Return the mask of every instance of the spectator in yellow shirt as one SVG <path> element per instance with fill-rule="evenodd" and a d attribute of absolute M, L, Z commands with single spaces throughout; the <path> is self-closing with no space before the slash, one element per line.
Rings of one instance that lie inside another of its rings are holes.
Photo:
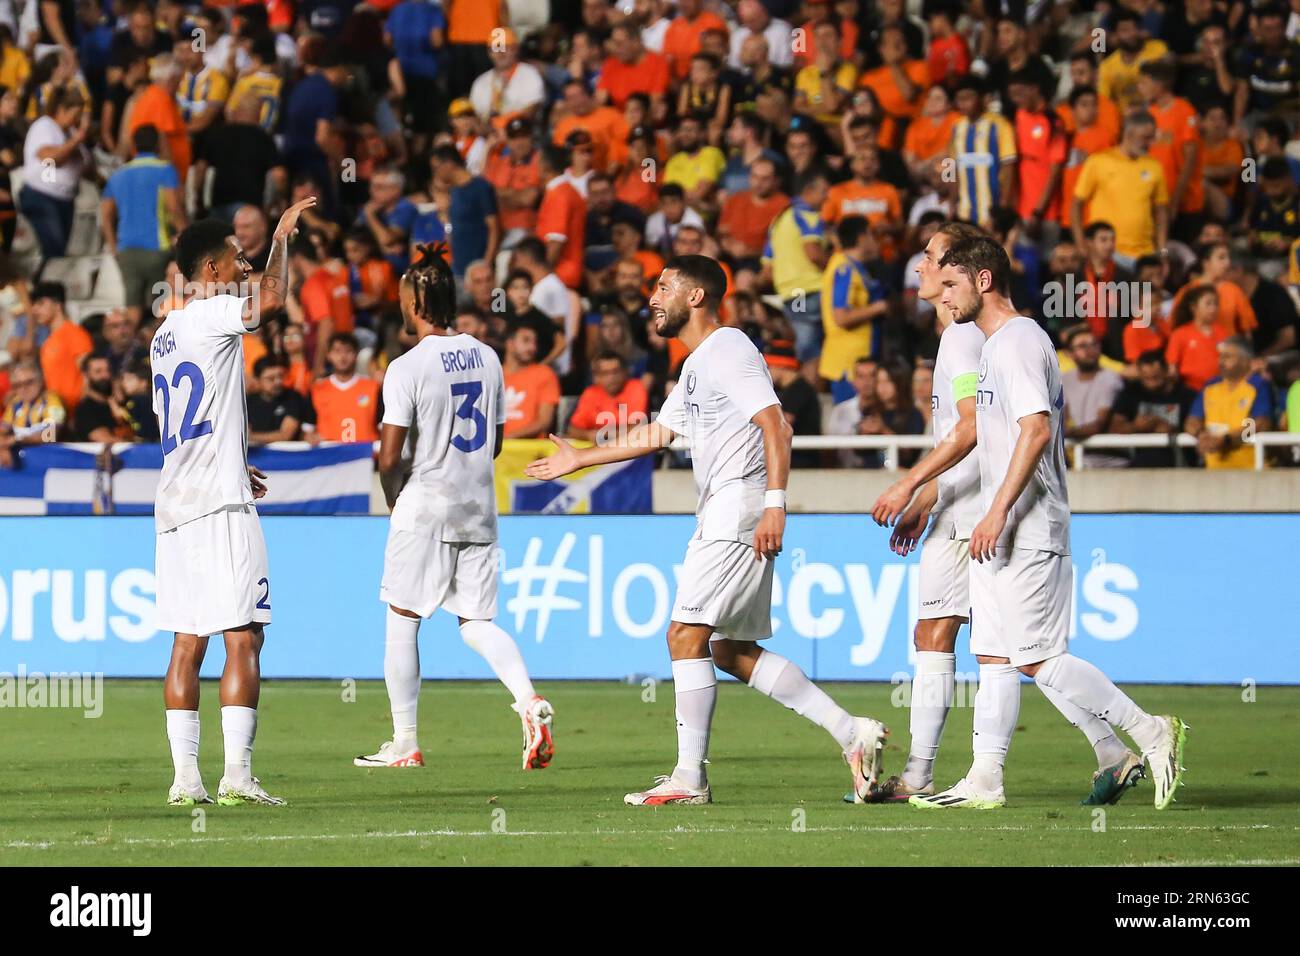
<path fill-rule="evenodd" d="M 680 119 L 676 138 L 679 151 L 672 155 L 665 167 L 664 182 L 677 184 L 684 190 L 687 206 L 703 211 L 716 207 L 715 195 L 718 183 L 726 166 L 726 156 L 717 148 L 707 144 L 704 135 L 706 120 L 693 114 Z"/>
<path fill-rule="evenodd" d="M 1194 401 L 1188 413 L 1186 431 L 1197 438 L 1206 469 L 1254 469 L 1255 451 L 1250 439 L 1255 433 L 1270 431 L 1275 415 L 1271 385 L 1260 375 L 1250 373 L 1254 351 L 1246 336 L 1232 336 L 1218 345 L 1220 375 L 1209 380 Z"/>
<path fill-rule="evenodd" d="M 818 370 L 821 378 L 834 386 L 840 382 L 836 397 L 845 399 L 852 391 L 851 381 L 855 362 L 862 357 L 876 357 L 879 353 L 880 323 L 889 306 L 884 288 L 868 271 L 867 264 L 878 257 L 878 245 L 867 218 L 857 215 L 842 218 L 835 229 L 840 251 L 833 254 L 823 274 L 820 298 L 824 339 Z"/>
<path fill-rule="evenodd" d="M 1084 227 L 1094 221 L 1107 221 L 1114 227 L 1116 236 L 1116 262 L 1131 270 L 1139 257 L 1163 250 L 1167 240 L 1169 199 L 1163 167 L 1148 153 L 1156 134 L 1156 123 L 1149 113 L 1139 110 L 1126 116 L 1120 145 L 1093 155 L 1086 160 L 1079 175 L 1072 199 L 1071 226 L 1076 244 L 1084 248 Z M 1087 218 L 1083 214 L 1087 203 Z"/>
<path fill-rule="evenodd" d="M 815 53 L 813 62 L 798 71 L 794 85 L 794 110 L 812 115 L 820 122 L 828 127 L 836 127 L 858 80 L 858 71 L 853 64 L 839 58 L 839 27 L 834 21 L 823 21 L 814 29 Z"/>
<path fill-rule="evenodd" d="M 1105 57 L 1099 66 L 1098 90 L 1101 95 L 1114 101 L 1121 111 L 1144 105 L 1138 89 L 1139 69 L 1143 63 L 1165 56 L 1169 50 L 1162 40 L 1146 39 L 1142 36 L 1139 16 L 1131 10 L 1121 7 L 1114 17 L 1113 38 L 1116 51 Z"/>

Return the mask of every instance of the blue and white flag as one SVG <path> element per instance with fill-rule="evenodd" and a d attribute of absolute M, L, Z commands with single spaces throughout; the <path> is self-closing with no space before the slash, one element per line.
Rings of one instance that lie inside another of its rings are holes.
<path fill-rule="evenodd" d="M 373 472 L 373 448 L 369 442 L 295 447 L 250 447 L 249 463 L 267 474 L 268 495 L 256 504 L 260 514 L 369 514 Z M 86 515 L 95 513 L 98 444 L 76 443 L 32 445 L 23 449 L 14 469 L 0 469 L 0 515 Z M 112 478 L 113 509 L 117 514 L 151 515 L 162 465 L 162 453 L 160 445 L 135 445 L 123 443 L 114 446 L 115 468 Z"/>

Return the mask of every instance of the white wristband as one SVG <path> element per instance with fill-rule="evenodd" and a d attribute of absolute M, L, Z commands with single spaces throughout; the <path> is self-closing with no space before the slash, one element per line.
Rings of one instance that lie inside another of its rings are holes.
<path fill-rule="evenodd" d="M 766 490 L 764 500 L 764 508 L 778 508 L 784 511 L 786 506 L 786 492 L 783 490 Z"/>

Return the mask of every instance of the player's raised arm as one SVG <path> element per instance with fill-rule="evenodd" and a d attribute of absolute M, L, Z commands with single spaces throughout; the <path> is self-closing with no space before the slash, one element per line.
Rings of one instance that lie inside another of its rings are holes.
<path fill-rule="evenodd" d="M 245 316 L 245 325 L 251 329 L 261 326 L 261 316 L 283 307 L 289 291 L 287 244 L 289 239 L 297 228 L 299 218 L 304 211 L 317 205 L 317 197 L 311 196 L 291 205 L 283 214 L 273 234 L 271 250 L 266 267 L 258 286 L 258 294 L 249 300 L 248 312 Z"/>
<path fill-rule="evenodd" d="M 903 476 L 883 492 L 872 506 L 871 513 L 878 525 L 886 526 L 893 523 L 908 506 L 917 490 L 964 460 L 976 446 L 976 399 L 973 393 L 974 383 L 969 383 L 973 394 L 956 401 L 959 418 L 957 424 Z"/>
<path fill-rule="evenodd" d="M 585 448 L 577 448 L 561 437 L 553 434 L 549 436 L 558 449 L 550 455 L 532 462 L 525 467 L 525 475 L 541 480 L 553 480 L 583 468 L 626 460 L 653 453 L 667 446 L 674 437 L 674 432 L 656 421 L 634 427 L 619 442 Z"/>

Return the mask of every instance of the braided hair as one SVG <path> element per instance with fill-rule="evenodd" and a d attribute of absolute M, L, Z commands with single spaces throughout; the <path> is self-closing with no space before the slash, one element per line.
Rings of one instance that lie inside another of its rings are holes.
<path fill-rule="evenodd" d="M 403 281 L 411 283 L 414 299 L 414 311 L 421 319 L 438 327 L 451 328 L 455 320 L 456 292 L 455 278 L 446 256 L 448 249 L 446 243 L 417 244 L 416 250 L 417 256 L 403 276 Z"/>

